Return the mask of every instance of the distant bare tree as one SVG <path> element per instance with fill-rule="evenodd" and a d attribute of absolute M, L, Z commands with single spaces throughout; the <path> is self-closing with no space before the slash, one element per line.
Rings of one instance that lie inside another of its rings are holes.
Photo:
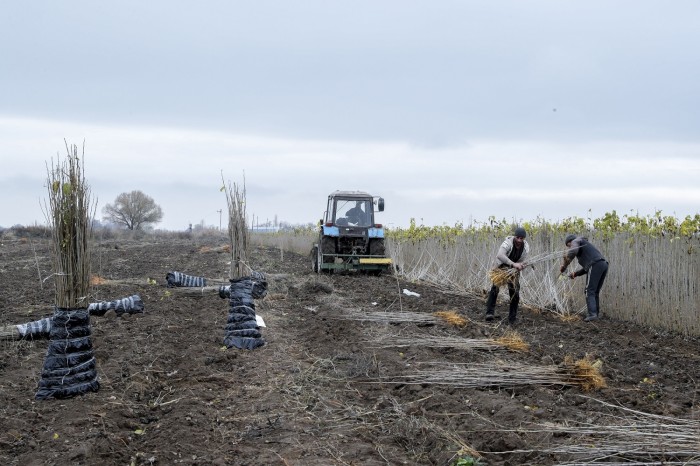
<path fill-rule="evenodd" d="M 103 209 L 103 220 L 109 221 L 113 223 L 125 226 L 128 230 L 139 230 L 146 224 L 160 222 L 163 216 L 161 207 L 156 204 L 153 199 L 139 190 L 136 190 L 129 193 L 122 193 L 116 197 L 114 204 L 107 204 Z"/>

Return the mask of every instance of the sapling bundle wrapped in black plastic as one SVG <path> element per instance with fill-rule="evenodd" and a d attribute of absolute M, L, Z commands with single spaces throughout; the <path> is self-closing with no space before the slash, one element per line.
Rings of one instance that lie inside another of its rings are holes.
<path fill-rule="evenodd" d="M 188 275 L 177 271 L 167 272 L 166 276 L 167 286 L 170 287 L 205 287 L 207 282 L 206 278 L 202 277 Z"/>
<path fill-rule="evenodd" d="M 68 156 L 64 163 L 51 166 L 48 177 L 49 205 L 46 210 L 52 229 L 52 254 L 56 293 L 56 306 L 51 321 L 48 347 L 35 398 L 41 400 L 56 398 L 67 398 L 88 393 L 99 389 L 91 338 L 90 316 L 85 299 L 90 293 L 90 257 L 88 245 L 91 232 L 91 207 L 89 189 L 85 182 L 84 173 L 79 160 L 76 146 L 67 147 Z"/>
<path fill-rule="evenodd" d="M 252 297 L 255 299 L 260 299 L 264 298 L 267 294 L 268 285 L 266 279 L 265 274 L 261 272 L 253 271 L 249 278 L 253 280 Z M 219 296 L 223 299 L 229 299 L 231 286 L 228 285 L 224 286 L 219 286 Z"/>
<path fill-rule="evenodd" d="M 245 185 L 241 192 L 236 184 L 227 188 L 225 183 L 223 189 L 226 193 L 229 215 L 229 223 L 228 228 L 231 244 L 231 257 L 230 286 L 218 288 L 220 296 L 229 298 L 229 314 L 225 334 L 224 343 L 228 348 L 235 347 L 243 349 L 254 349 L 265 344 L 257 324 L 254 300 L 255 296 L 263 297 L 267 287 L 263 274 L 257 273 L 252 276 L 244 276 L 245 270 L 250 270 L 248 259 L 248 230 L 245 215 Z"/>
<path fill-rule="evenodd" d="M 259 329 L 257 323 L 253 293 L 255 282 L 251 277 L 243 277 L 243 278 L 231 280 L 229 304 L 230 308 L 225 333 L 224 343 L 228 348 L 235 347 L 242 349 L 254 349 L 265 344 Z"/>
<path fill-rule="evenodd" d="M 105 301 L 96 303 L 92 303 L 87 307 L 91 315 L 101 316 L 110 310 L 114 310 L 118 316 L 125 313 L 131 314 L 136 313 L 140 313 L 144 311 L 144 304 L 139 295 L 134 295 L 113 301 Z"/>
<path fill-rule="evenodd" d="M 57 308 L 51 320 L 51 326 L 48 349 L 35 397 L 40 400 L 54 398 L 58 399 L 71 397 L 99 390 L 99 385 L 95 364 L 95 359 L 91 339 L 91 329 L 88 310 L 82 309 L 74 310 Z"/>

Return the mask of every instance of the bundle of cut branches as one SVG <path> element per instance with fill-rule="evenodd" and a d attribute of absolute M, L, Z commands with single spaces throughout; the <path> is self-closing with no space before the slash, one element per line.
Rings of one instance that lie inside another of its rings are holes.
<path fill-rule="evenodd" d="M 608 403 L 589 397 L 584 397 L 602 404 L 613 412 L 603 414 L 601 419 L 595 423 L 567 423 L 563 425 L 545 424 L 542 430 L 557 437 L 571 439 L 565 445 L 548 446 L 539 451 L 555 454 L 563 454 L 570 458 L 573 457 L 577 460 L 561 464 L 572 466 L 598 464 L 627 466 L 632 465 L 700 465 L 700 421 L 691 419 L 683 419 L 651 414 Z"/>
<path fill-rule="evenodd" d="M 495 364 L 491 363 L 449 364 L 440 362 L 424 363 L 426 369 L 422 369 L 413 374 L 383 378 L 382 383 L 415 384 L 435 384 L 474 388 L 481 387 L 499 387 L 533 385 L 548 385 L 579 386 L 585 390 L 604 386 L 604 381 L 595 367 L 591 365 L 584 370 L 578 367 L 579 360 L 557 366 L 529 366 L 518 364 Z"/>
<path fill-rule="evenodd" d="M 559 250 L 553 251 L 531 256 L 527 258 L 526 263 L 527 266 L 532 266 L 539 263 L 544 262 L 548 262 L 557 259 L 563 258 L 565 254 L 570 250 L 568 248 L 563 250 Z"/>
<path fill-rule="evenodd" d="M 570 380 L 575 384 L 580 385 L 585 391 L 606 387 L 606 382 L 600 372 L 600 368 L 602 364 L 601 360 L 593 361 L 591 357 L 587 355 L 584 358 L 577 360 L 570 356 L 566 356 L 563 364 L 570 376 Z"/>
<path fill-rule="evenodd" d="M 499 287 L 506 285 L 510 282 L 510 283 L 514 282 L 517 277 L 518 270 L 513 268 L 514 269 L 495 268 L 488 271 L 489 278 L 493 284 Z"/>
<path fill-rule="evenodd" d="M 503 286 L 515 280 L 519 271 L 513 268 L 508 269 L 506 268 L 497 267 L 488 271 L 489 279 L 497 286 Z M 554 259 L 563 257 L 566 251 L 555 251 L 553 252 L 545 253 L 529 257 L 525 263 L 524 263 L 526 267 L 530 267 L 536 264 Z"/>
<path fill-rule="evenodd" d="M 507 349 L 515 351 L 527 351 L 528 345 L 516 334 L 509 334 L 497 339 L 475 339 L 456 337 L 434 336 L 416 335 L 418 336 L 400 336 L 396 335 L 380 337 L 370 343 L 371 346 L 376 348 L 397 347 L 422 346 L 436 348 L 452 348 L 468 350 L 502 350 Z"/>
<path fill-rule="evenodd" d="M 433 324 L 437 322 L 437 318 L 430 314 L 410 312 L 367 312 L 360 310 L 347 310 L 338 315 L 338 318 L 352 320 L 366 321 L 388 323 L 428 323 Z"/>

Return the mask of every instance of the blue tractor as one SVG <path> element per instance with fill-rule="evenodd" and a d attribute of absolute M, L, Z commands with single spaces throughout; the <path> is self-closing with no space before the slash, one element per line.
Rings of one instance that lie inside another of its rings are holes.
<path fill-rule="evenodd" d="M 310 256 L 313 272 L 327 272 L 357 270 L 377 275 L 391 268 L 391 259 L 386 257 L 383 226 L 375 222 L 374 213 L 384 211 L 384 202 L 383 198 L 359 191 L 335 191 L 328 196 L 327 208 L 320 222 L 318 242 L 313 246 Z"/>

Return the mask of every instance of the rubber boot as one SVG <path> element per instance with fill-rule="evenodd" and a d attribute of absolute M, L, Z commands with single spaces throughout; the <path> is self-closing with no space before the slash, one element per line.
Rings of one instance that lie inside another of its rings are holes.
<path fill-rule="evenodd" d="M 509 324 L 509 325 L 514 326 L 516 322 L 517 310 L 518 309 L 513 310 L 512 308 L 509 312 L 508 320 Z"/>
<path fill-rule="evenodd" d="M 494 320 L 494 315 L 497 298 L 499 291 L 499 287 L 493 285 L 490 291 L 487 299 L 486 308 L 486 315 L 485 319 L 488 323 Z"/>

